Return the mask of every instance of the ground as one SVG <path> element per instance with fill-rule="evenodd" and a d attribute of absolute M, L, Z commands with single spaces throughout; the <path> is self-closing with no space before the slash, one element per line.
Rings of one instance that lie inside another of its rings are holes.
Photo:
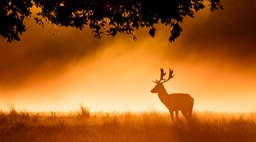
<path fill-rule="evenodd" d="M 1 142 L 27 142 L 29 141 L 38 142 L 104 142 L 108 141 L 115 142 L 133 142 L 137 141 L 154 142 L 163 142 L 167 141 L 178 142 L 230 142 L 256 142 L 256 113 L 228 113 L 206 112 L 194 112 L 193 120 L 188 121 L 181 117 L 178 122 L 172 122 L 168 113 L 158 112 L 154 111 L 137 113 L 133 112 L 116 113 L 100 112 L 95 112 L 93 113 L 82 107 L 80 111 L 67 113 L 53 112 L 35 113 L 27 112 L 19 112 L 13 109 L 8 112 L 0 112 L 0 138 Z"/>

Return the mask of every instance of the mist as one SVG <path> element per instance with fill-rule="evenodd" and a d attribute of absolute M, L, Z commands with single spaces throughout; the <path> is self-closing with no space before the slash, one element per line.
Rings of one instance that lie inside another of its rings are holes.
<path fill-rule="evenodd" d="M 186 18 L 183 24 L 183 31 L 180 37 L 173 43 L 168 42 L 170 29 L 161 25 L 157 26 L 156 36 L 152 38 L 148 35 L 148 31 L 143 29 L 138 32 L 138 40 L 134 41 L 131 36 L 119 34 L 114 38 L 105 36 L 101 39 L 96 39 L 89 29 L 82 31 L 70 28 L 62 28 L 49 25 L 44 29 L 37 25 L 31 20 L 27 21 L 29 25 L 20 42 L 7 43 L 4 39 L 0 39 L 0 100 L 1 108 L 7 108 L 11 104 L 18 109 L 23 109 L 31 111 L 49 111 L 54 110 L 65 111 L 76 110 L 81 103 L 93 111 L 148 111 L 152 110 L 167 111 L 156 94 L 151 94 L 150 90 L 156 85 L 151 81 L 159 78 L 161 68 L 174 70 L 174 78 L 164 84 L 168 93 L 181 92 L 190 94 L 195 100 L 195 110 L 222 111 L 256 111 L 256 106 L 254 102 L 256 90 L 255 84 L 256 78 L 254 74 L 256 70 L 255 57 L 255 26 L 254 18 L 256 14 L 253 9 L 255 5 L 254 1 L 243 1 L 235 2 L 227 0 L 223 2 L 225 10 L 212 13 L 207 9 L 200 12 L 194 18 Z"/>

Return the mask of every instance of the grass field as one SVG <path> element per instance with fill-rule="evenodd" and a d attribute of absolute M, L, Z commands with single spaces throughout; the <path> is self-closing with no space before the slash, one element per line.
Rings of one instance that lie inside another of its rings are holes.
<path fill-rule="evenodd" d="M 179 122 L 172 123 L 168 113 L 150 112 L 132 113 L 134 112 L 116 113 L 91 113 L 82 106 L 79 112 L 61 113 L 54 112 L 44 113 L 38 113 L 18 112 L 14 109 L 12 109 L 8 112 L 0 112 L 0 141 L 3 142 L 107 142 L 105 141 L 114 142 L 190 142 L 256 142 L 256 114 L 252 113 L 243 113 L 237 114 L 231 113 L 227 114 L 223 113 L 205 112 L 194 112 L 194 118 L 189 122 L 182 118 L 181 118 Z"/>

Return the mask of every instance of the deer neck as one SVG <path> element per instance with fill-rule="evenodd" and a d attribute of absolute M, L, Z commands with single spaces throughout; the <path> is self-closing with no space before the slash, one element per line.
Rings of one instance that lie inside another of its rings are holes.
<path fill-rule="evenodd" d="M 168 97 L 168 94 L 165 88 L 163 87 L 159 90 L 158 95 L 159 99 L 164 103 L 164 100 L 165 102 L 167 95 Z"/>

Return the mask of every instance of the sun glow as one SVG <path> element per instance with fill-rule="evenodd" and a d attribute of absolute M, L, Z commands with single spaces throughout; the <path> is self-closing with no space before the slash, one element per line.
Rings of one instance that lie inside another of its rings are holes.
<path fill-rule="evenodd" d="M 256 99 L 250 94 L 254 94 L 256 90 L 251 89 L 247 91 L 246 87 L 253 85 L 253 78 L 251 81 L 245 78 L 245 74 L 241 74 L 238 72 L 230 72 L 229 68 L 219 69 L 218 63 L 212 64 L 205 62 L 197 63 L 193 60 L 187 61 L 178 61 L 173 59 L 165 60 L 164 57 L 154 53 L 156 49 L 150 45 L 154 44 L 143 42 L 137 47 L 133 48 L 122 46 L 125 41 L 120 41 L 110 45 L 89 58 L 85 58 L 69 65 L 62 73 L 37 82 L 33 80 L 42 80 L 41 76 L 35 76 L 22 88 L 18 90 L 0 93 L 10 97 L 5 97 L 6 101 L 1 101 L 8 110 L 8 105 L 12 105 L 19 110 L 36 111 L 74 111 L 79 110 L 79 105 L 83 105 L 91 111 L 113 111 L 117 112 L 128 111 L 149 111 L 153 110 L 162 111 L 168 111 L 161 102 L 156 94 L 151 94 L 150 90 L 156 85 L 151 81 L 159 77 L 159 67 L 163 67 L 167 70 L 170 66 L 174 71 L 174 78 L 164 84 L 168 93 L 181 92 L 188 93 L 195 98 L 194 110 L 221 111 L 229 111 L 233 112 L 242 111 L 253 111 L 253 102 L 248 101 Z M 246 98 L 240 95 L 243 94 L 248 97 Z"/>
<path fill-rule="evenodd" d="M 211 45 L 201 29 L 200 38 L 206 38 L 201 43 L 191 44 L 196 36 L 188 33 L 194 33 L 194 29 L 198 29 L 198 20 L 185 18 L 187 25 L 183 26 L 185 31 L 179 39 L 172 44 L 168 43 L 169 28 L 159 26 L 157 33 L 154 38 L 149 37 L 148 31 L 142 29 L 138 35 L 138 41 L 133 41 L 131 37 L 123 35 L 119 35 L 115 38 L 105 37 L 99 40 L 94 38 L 89 30 L 80 31 L 69 28 L 57 28 L 52 31 L 52 25 L 46 25 L 44 30 L 31 21 L 27 21 L 29 26 L 28 30 L 24 35 L 20 43 L 15 43 L 9 44 L 0 39 L 3 46 L 8 48 L 1 48 L 0 56 L 1 60 L 0 65 L 1 69 L 0 92 L 1 96 L 0 101 L 0 106 L 2 110 L 8 110 L 11 105 L 18 110 L 37 111 L 77 111 L 82 104 L 91 111 L 149 111 L 153 110 L 162 111 L 168 111 L 160 101 L 157 95 L 149 92 L 156 85 L 151 81 L 159 78 L 160 68 L 166 69 L 171 68 L 174 70 L 174 78 L 164 84 L 168 93 L 174 93 L 176 92 L 189 93 L 195 100 L 194 110 L 245 112 L 256 111 L 256 107 L 254 102 L 256 93 L 255 84 L 256 77 L 255 76 L 256 68 L 255 63 L 248 57 L 235 59 L 229 49 L 230 45 L 223 41 L 223 44 L 219 44 L 217 50 L 215 45 Z M 198 14 L 199 21 L 201 17 L 207 18 L 209 13 L 204 13 Z M 52 36 L 53 32 L 59 33 Z M 21 48 L 11 48 L 17 46 Z"/>

